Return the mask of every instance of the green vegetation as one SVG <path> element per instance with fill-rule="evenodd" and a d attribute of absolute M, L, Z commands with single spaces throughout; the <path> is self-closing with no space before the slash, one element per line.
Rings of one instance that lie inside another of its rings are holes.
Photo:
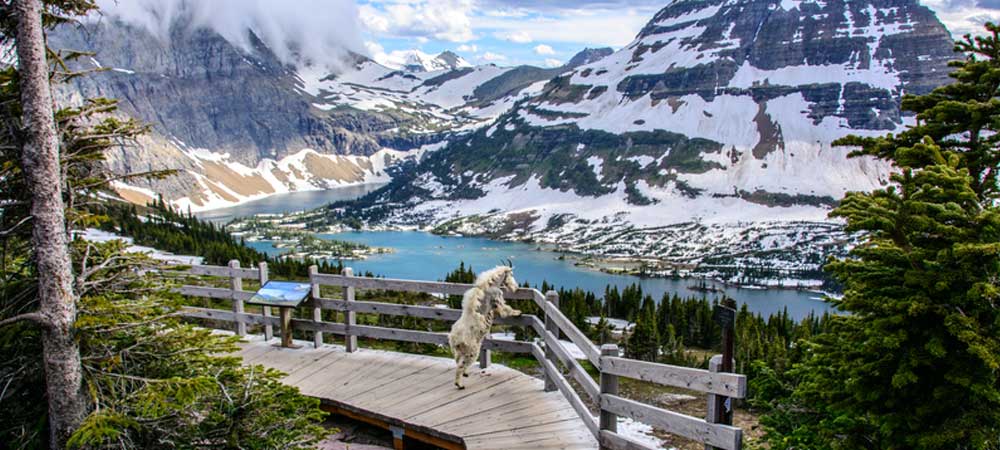
<path fill-rule="evenodd" d="M 897 135 L 875 138 L 846 137 L 839 143 L 861 147 L 851 155 L 871 155 L 893 163 L 898 169 L 889 187 L 874 192 L 849 194 L 832 215 L 846 219 L 848 230 L 864 233 L 863 243 L 851 251 L 850 257 L 832 262 L 827 268 L 845 285 L 845 297 L 832 303 L 849 314 L 833 317 L 825 332 L 803 342 L 803 360 L 786 373 L 775 371 L 758 380 L 756 388 L 766 393 L 768 440 L 772 448 L 848 449 L 863 448 L 900 449 L 997 449 L 1000 445 L 1000 320 L 998 274 L 1000 270 L 1000 210 L 997 206 L 1000 129 L 1000 26 L 986 24 L 987 36 L 958 42 L 956 49 L 966 57 L 953 63 L 955 83 L 935 89 L 930 95 L 904 98 L 903 108 L 917 114 L 917 125 Z"/>
<path fill-rule="evenodd" d="M 78 240 L 60 248 L 71 267 L 56 308 L 75 313 L 67 327 L 71 338 L 55 352 L 52 344 L 61 324 L 48 315 L 55 297 L 41 292 L 42 284 L 55 270 L 38 262 L 44 257 L 33 235 L 50 236 L 52 231 L 63 233 L 62 227 L 34 228 L 40 215 L 65 214 L 65 227 L 69 232 L 102 225 L 117 212 L 124 215 L 128 208 L 107 204 L 111 180 L 170 175 L 165 173 L 110 174 L 103 163 L 106 149 L 129 144 L 146 129 L 134 121 L 115 118 L 115 101 L 89 98 L 76 107 L 58 106 L 54 115 L 59 151 L 51 159 L 29 143 L 22 120 L 30 101 L 22 102 L 22 72 L 10 65 L 0 70 L 0 227 L 0 387 L 0 447 L 13 449 L 68 448 L 94 449 L 309 448 L 327 432 L 317 425 L 322 416 L 318 403 L 279 383 L 280 373 L 258 367 L 243 367 L 238 359 L 220 356 L 235 349 L 234 340 L 180 322 L 174 315 L 181 303 L 163 266 L 145 256 L 125 253 L 122 242 L 95 244 Z M 147 244 L 173 235 L 176 247 L 187 247 L 221 259 L 222 253 L 239 248 L 230 240 L 203 227 L 185 228 L 186 240 L 175 234 L 156 234 L 156 221 L 142 228 L 151 232 Z M 45 210 L 37 200 L 25 160 L 44 157 L 61 185 L 65 211 Z M 44 1 L 42 24 L 49 28 L 95 10 L 94 2 L 85 0 Z M 0 47 L 10 50 L 18 20 L 33 20 L 8 3 L 0 4 Z M 70 65 L 82 54 L 48 52 L 51 85 L 85 74 L 74 72 Z M 46 370 L 56 359 L 65 370 L 55 373 Z M 160 218 L 193 224 L 176 215 L 166 214 Z M 73 412 L 51 405 L 73 405 Z M 257 256 L 238 249 L 247 260 Z M 52 383 L 60 377 L 72 383 Z"/>
<path fill-rule="evenodd" d="M 242 240 L 238 240 L 223 228 L 189 215 L 179 213 L 166 206 L 160 199 L 144 209 L 133 205 L 106 205 L 102 209 L 108 218 L 102 225 L 102 229 L 132 238 L 139 244 L 178 254 L 202 256 L 206 265 L 227 265 L 230 260 L 240 260 L 242 267 L 253 267 L 260 262 L 267 262 L 269 271 L 274 278 L 300 279 L 308 277 L 308 268 L 312 265 L 317 265 L 321 272 L 340 274 L 343 269 L 342 263 L 332 264 L 326 260 L 316 260 L 309 258 L 273 258 L 247 246 Z"/>
<path fill-rule="evenodd" d="M 273 241 L 276 248 L 287 249 L 285 255 L 296 258 L 329 259 L 360 259 L 372 254 L 388 253 L 391 249 L 381 248 L 373 248 L 363 244 L 339 240 L 317 238 L 314 233 L 291 227 L 283 227 L 278 223 L 258 217 L 243 219 L 238 219 L 226 225 L 224 229 L 231 233 L 239 234 L 242 239 Z"/>

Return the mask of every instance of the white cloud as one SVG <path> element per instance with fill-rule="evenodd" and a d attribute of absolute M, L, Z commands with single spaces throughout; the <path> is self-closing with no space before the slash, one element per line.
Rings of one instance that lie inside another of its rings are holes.
<path fill-rule="evenodd" d="M 554 49 L 548 45 L 542 44 L 534 47 L 534 52 L 539 55 L 554 55 L 555 53 Z"/>
<path fill-rule="evenodd" d="M 954 38 L 959 38 L 966 34 L 984 34 L 983 24 L 988 21 L 1000 22 L 1000 11 L 992 8 L 993 2 L 981 0 L 975 2 L 955 0 L 922 0 L 921 3 L 935 11 L 939 19 L 949 30 Z"/>
<path fill-rule="evenodd" d="M 365 50 L 357 5 L 351 0 L 297 0 L 293 9 L 283 0 L 224 0 L 202 1 L 174 0 L 97 0 L 100 12 L 146 29 L 159 38 L 167 41 L 174 25 L 180 24 L 195 28 L 202 27 L 212 29 L 234 44 L 249 52 L 253 50 L 247 30 L 252 30 L 276 55 L 284 63 L 300 65 L 319 65 L 337 69 L 343 61 L 345 49 L 360 52 Z"/>
<path fill-rule="evenodd" d="M 360 6 L 360 16 L 362 21 L 369 30 L 377 34 L 412 38 L 435 39 L 452 42 L 467 42 L 477 38 L 472 29 L 472 22 L 470 17 L 473 12 L 473 0 L 398 0 L 392 2 L 388 2 L 379 7 L 368 4 Z"/>
<path fill-rule="evenodd" d="M 371 41 L 367 41 L 364 43 L 369 55 L 384 54 L 384 47 L 376 42 Z"/>
<path fill-rule="evenodd" d="M 508 58 L 504 55 L 491 52 L 486 52 L 481 55 L 479 55 L 479 59 L 484 61 L 491 62 L 504 61 Z"/>
<path fill-rule="evenodd" d="M 534 41 L 569 43 L 581 46 L 610 46 L 621 47 L 631 42 L 642 28 L 658 11 L 658 6 L 649 8 L 599 9 L 566 9 L 519 18 L 480 16 L 476 18 L 476 29 L 490 30 L 498 38 L 510 40 L 509 36 L 518 35 L 530 37 Z"/>
<path fill-rule="evenodd" d="M 529 43 L 533 41 L 532 36 L 528 33 L 524 31 L 512 31 L 514 32 L 498 33 L 495 34 L 498 38 L 506 40 L 511 42 L 524 44 L 525 43 Z"/>
<path fill-rule="evenodd" d="M 457 47 L 455 50 L 459 52 L 474 53 L 478 51 L 478 47 L 475 45 L 464 44 Z"/>
<path fill-rule="evenodd" d="M 516 8 L 512 8 L 510 9 L 488 9 L 485 14 L 492 17 L 503 17 L 514 18 L 525 17 L 529 15 L 528 11 L 524 9 Z"/>
<path fill-rule="evenodd" d="M 557 59 L 553 59 L 549 58 L 550 59 L 545 59 L 545 65 L 550 68 L 559 67 L 563 65 L 563 62 Z"/>

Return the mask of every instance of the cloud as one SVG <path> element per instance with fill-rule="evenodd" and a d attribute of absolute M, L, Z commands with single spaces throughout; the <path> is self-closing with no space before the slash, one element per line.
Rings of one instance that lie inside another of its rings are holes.
<path fill-rule="evenodd" d="M 457 47 L 455 51 L 469 53 L 474 53 L 478 51 L 478 47 L 475 45 L 464 44 Z"/>
<path fill-rule="evenodd" d="M 559 60 L 555 59 L 545 59 L 545 63 L 546 67 L 552 68 L 559 67 L 563 65 L 563 62 Z"/>
<path fill-rule="evenodd" d="M 472 29 L 472 21 L 470 17 L 474 6 L 472 0 L 394 0 L 377 4 L 372 3 L 361 5 L 360 10 L 361 20 L 370 31 L 382 35 L 409 38 L 435 39 L 452 42 L 467 42 L 477 38 Z"/>
<path fill-rule="evenodd" d="M 554 55 L 555 53 L 554 49 L 550 46 L 542 44 L 534 47 L 534 52 L 539 55 Z"/>
<path fill-rule="evenodd" d="M 504 8 L 513 10 L 522 9 L 547 10 L 570 9 L 615 9 L 641 7 L 639 6 L 662 8 L 667 5 L 668 1 L 660 0 L 482 0 L 483 6 L 490 6 L 503 9 Z"/>
<path fill-rule="evenodd" d="M 533 14 L 527 17 L 514 19 L 503 17 L 481 16 L 476 19 L 477 28 L 493 31 L 493 35 L 503 39 L 516 34 L 528 36 L 535 41 L 565 43 L 581 46 L 623 46 L 633 41 L 637 34 L 655 14 L 659 7 L 647 9 L 635 8 L 627 8 L 616 10 L 565 9 Z"/>
<path fill-rule="evenodd" d="M 533 40 L 530 34 L 524 31 L 512 31 L 514 32 L 502 33 L 498 33 L 494 34 L 499 38 L 512 42 L 517 43 L 529 43 L 533 41 Z"/>
<path fill-rule="evenodd" d="M 479 55 L 479 59 L 485 61 L 489 62 L 493 62 L 504 61 L 508 58 L 504 55 L 491 52 L 486 52 L 481 55 Z"/>
<path fill-rule="evenodd" d="M 384 47 L 376 42 L 371 41 L 367 41 L 364 43 L 367 51 L 369 55 L 373 55 L 384 54 Z"/>
<path fill-rule="evenodd" d="M 165 41 L 169 39 L 172 26 L 179 24 L 192 28 L 206 28 L 214 30 L 230 42 L 248 52 L 252 51 L 248 30 L 252 30 L 275 54 L 283 63 L 299 65 L 321 65 L 330 68 L 339 68 L 347 50 L 364 53 L 365 47 L 358 8 L 353 0 L 296 0 L 295 7 L 290 7 L 285 0 L 97 0 L 101 13 L 143 28 Z"/>
<path fill-rule="evenodd" d="M 921 3 L 934 11 L 940 20 L 949 30 L 955 38 L 968 34 L 984 34 L 983 24 L 988 21 L 1000 22 L 1000 0 L 922 0 Z"/>

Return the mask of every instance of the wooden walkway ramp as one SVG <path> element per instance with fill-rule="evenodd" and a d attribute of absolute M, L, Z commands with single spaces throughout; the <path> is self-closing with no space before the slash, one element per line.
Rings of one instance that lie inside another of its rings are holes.
<path fill-rule="evenodd" d="M 479 370 L 471 370 L 464 391 L 453 387 L 454 363 L 451 359 L 364 349 L 349 354 L 342 346 L 326 345 L 314 349 L 311 342 L 298 349 L 281 348 L 263 340 L 262 336 L 249 336 L 240 353 L 246 364 L 258 364 L 288 373 L 283 382 L 297 387 L 306 395 L 321 399 L 325 409 L 357 418 L 374 418 L 389 426 L 392 431 L 432 437 L 439 446 L 448 447 L 450 443 L 470 449 L 597 449 L 598 443 L 569 402 L 558 392 L 544 392 L 544 382 L 518 371 L 498 365 L 492 365 L 483 373 Z"/>
<path fill-rule="evenodd" d="M 526 315 L 497 319 L 496 325 L 528 329 L 536 337 L 522 341 L 485 339 L 480 362 L 486 373 L 472 372 L 465 391 L 453 388 L 453 360 L 359 348 L 358 338 L 448 346 L 448 336 L 445 332 L 375 326 L 370 319 L 375 316 L 395 316 L 447 323 L 460 319 L 461 310 L 375 301 L 385 292 L 410 292 L 437 295 L 462 295 L 471 285 L 415 280 L 354 277 L 349 267 L 341 274 L 320 274 L 315 266 L 310 268 L 311 298 L 293 315 L 290 307 L 282 307 L 277 318 L 267 306 L 248 312 L 243 306 L 255 293 L 241 289 L 244 278 L 264 284 L 269 278 L 265 262 L 254 269 L 241 268 L 237 260 L 227 266 L 193 266 L 180 274 L 187 281 L 211 281 L 212 285 L 183 285 L 177 291 L 186 296 L 232 303 L 224 308 L 186 306 L 182 316 L 209 327 L 245 337 L 241 353 L 247 363 L 272 367 L 288 374 L 284 382 L 299 388 L 304 394 L 321 399 L 326 410 L 391 429 L 397 449 L 401 449 L 406 436 L 448 449 L 596 449 L 621 450 L 655 450 L 652 446 L 618 432 L 618 418 L 627 418 L 721 450 L 742 450 L 742 430 L 727 424 L 728 398 L 746 398 L 746 377 L 723 370 L 722 355 L 713 358 L 709 371 L 623 358 L 616 344 L 597 346 L 560 311 L 558 293 L 525 288 L 503 293 L 506 299 L 532 301 L 545 316 Z M 619 395 L 619 377 L 708 394 L 708 418 L 693 417 Z M 491 351 L 528 355 L 537 362 L 545 381 L 490 363 Z M 600 375 L 594 378 L 560 338 L 565 336 Z M 273 342 L 292 347 L 294 336 L 312 338 L 295 348 L 278 347 Z M 355 292 L 363 290 L 368 300 L 358 301 Z M 263 331 L 265 337 L 247 334 L 256 330 Z M 280 326 L 282 336 L 279 340 L 273 331 Z M 344 342 L 347 348 L 329 343 Z M 370 320 L 358 321 L 359 314 Z"/>

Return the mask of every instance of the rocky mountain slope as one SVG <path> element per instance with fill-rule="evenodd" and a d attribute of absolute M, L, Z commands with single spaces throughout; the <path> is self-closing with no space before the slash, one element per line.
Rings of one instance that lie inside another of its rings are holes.
<path fill-rule="evenodd" d="M 437 227 L 437 231 L 549 242 L 571 250 L 617 256 L 650 257 L 681 264 L 747 265 L 815 269 L 834 245 L 847 239 L 836 224 L 824 221 L 829 208 L 849 190 L 869 190 L 886 184 L 890 168 L 871 159 L 846 159 L 847 149 L 830 147 L 833 140 L 847 134 L 878 135 L 898 130 L 909 120 L 899 112 L 899 101 L 905 93 L 924 93 L 947 81 L 947 61 L 955 57 L 949 33 L 930 10 L 913 0 L 678 0 L 661 10 L 628 46 L 600 60 L 580 66 L 549 81 L 538 94 L 520 101 L 490 126 L 449 140 L 448 146 L 424 159 L 418 170 L 354 204 L 335 206 L 318 225 L 348 217 L 362 217 L 373 223 Z"/>
<path fill-rule="evenodd" d="M 79 69 L 100 69 L 98 73 L 76 79 L 72 88 L 63 93 L 63 99 L 72 102 L 84 97 L 103 96 L 121 100 L 121 113 L 151 124 L 154 131 L 136 145 L 126 146 L 111 154 L 109 164 L 118 173 L 165 169 L 179 170 L 178 175 L 165 180 L 118 185 L 121 195 L 138 203 L 160 194 L 182 209 L 201 210 L 227 206 L 274 194 L 388 180 L 386 168 L 406 159 L 413 159 L 450 136 L 487 124 L 519 100 L 540 90 L 540 82 L 555 76 L 552 71 L 488 66 L 474 67 L 450 51 L 434 57 L 415 52 L 402 68 L 387 68 L 362 55 L 350 54 L 339 68 L 284 64 L 248 29 L 252 49 L 247 49 L 206 28 L 193 28 L 179 21 L 169 29 L 169 39 L 159 38 L 145 29 L 111 16 L 79 26 L 65 26 L 49 37 L 54 48 L 90 51 L 96 54 L 79 62 Z M 504 79 L 502 91 L 488 90 L 477 96 L 479 86 L 508 73 L 521 75 Z"/>

